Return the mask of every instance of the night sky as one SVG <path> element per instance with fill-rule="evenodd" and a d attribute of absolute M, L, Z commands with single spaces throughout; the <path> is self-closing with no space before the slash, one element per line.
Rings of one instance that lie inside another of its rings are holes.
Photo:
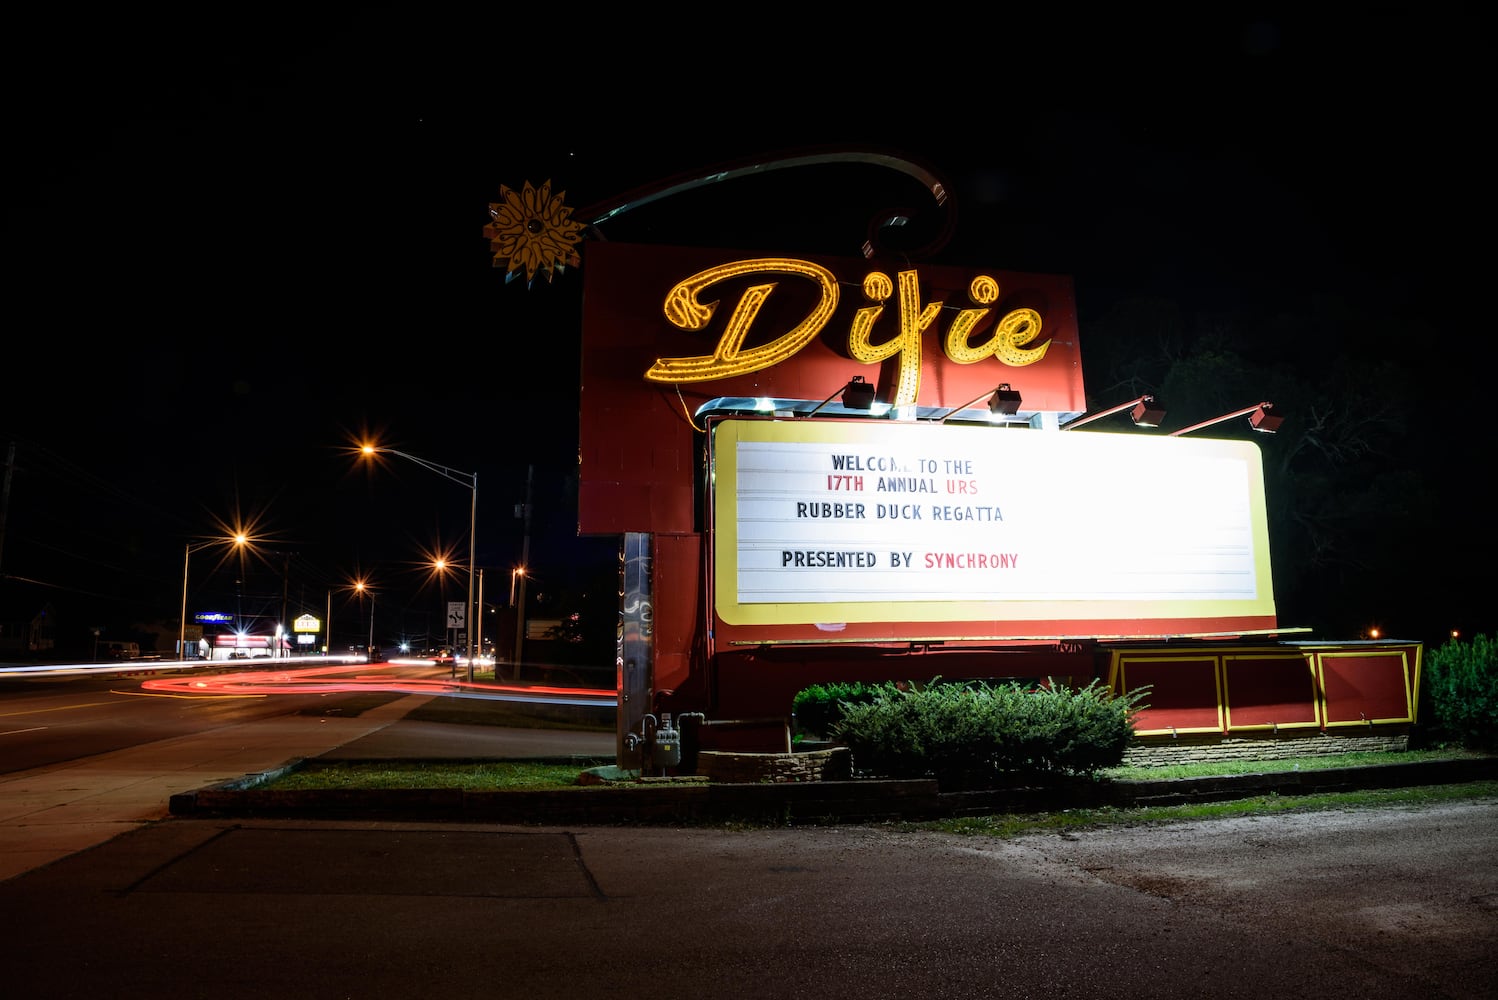
<path fill-rule="evenodd" d="M 581 272 L 506 284 L 482 231 L 501 188 L 549 182 L 576 209 L 716 165 L 814 147 L 895 150 L 930 164 L 951 183 L 955 232 L 935 262 L 1074 276 L 1086 386 L 1101 406 L 1116 401 L 1124 319 L 1167 303 L 1191 341 L 1227 325 L 1264 331 L 1254 350 L 1310 380 L 1340 357 L 1390 363 L 1413 439 L 1388 445 L 1389 471 L 1425 482 L 1434 494 L 1384 539 L 1403 559 L 1377 560 L 1389 600 L 1367 616 L 1412 639 L 1494 627 L 1491 599 L 1473 595 L 1494 556 L 1477 470 L 1491 466 L 1493 448 L 1475 428 L 1492 349 L 1473 291 L 1492 199 L 1479 179 L 1494 64 L 1483 34 L 1461 6 L 1383 4 L 1343 17 L 1254 5 L 1183 16 L 930 15 L 928 11 L 816 28 L 786 10 L 746 8 L 722 25 L 703 20 L 598 22 L 581 7 L 441 16 L 374 6 L 290 14 L 274 7 L 204 20 L 118 14 L 79 23 L 36 23 L 17 37 L 31 59 L 13 92 L 10 280 L 0 432 L 18 448 L 0 559 L 0 622 L 29 618 L 38 598 L 121 627 L 176 615 L 184 545 L 217 535 L 216 524 L 253 523 L 266 559 L 237 570 L 194 555 L 194 604 L 279 600 L 321 613 L 328 592 L 366 575 L 408 630 L 461 594 L 467 577 L 430 583 L 423 554 L 444 547 L 466 560 L 470 492 L 408 462 L 371 475 L 347 451 L 362 436 L 480 477 L 479 552 L 492 603 L 505 603 L 524 533 L 514 514 L 533 469 L 531 559 L 540 592 L 592 588 L 614 563 L 614 539 L 577 539 L 567 493 L 576 462 Z M 590 239 L 856 255 L 875 211 L 922 198 L 905 177 L 882 167 L 812 167 L 709 185 L 606 221 Z M 1283 625 L 1320 624 L 1319 608 L 1281 604 Z"/>

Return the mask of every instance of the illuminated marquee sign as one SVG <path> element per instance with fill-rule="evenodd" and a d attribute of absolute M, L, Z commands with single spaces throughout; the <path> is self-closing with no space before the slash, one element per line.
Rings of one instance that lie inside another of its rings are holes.
<path fill-rule="evenodd" d="M 304 614 L 293 620 L 293 631 L 297 633 L 315 633 L 321 631 L 322 623 L 317 617 L 309 614 Z"/>
<path fill-rule="evenodd" d="M 666 296 L 663 313 L 670 324 L 694 332 L 708 327 L 718 304 L 701 302 L 701 295 L 727 279 L 771 275 L 802 277 L 814 284 L 817 298 L 809 312 L 789 330 L 760 346 L 746 348 L 756 317 L 779 283 L 772 280 L 752 285 L 743 291 L 712 354 L 657 360 L 644 377 L 652 382 L 694 383 L 750 374 L 785 362 L 819 336 L 837 308 L 840 296 L 837 276 L 829 269 L 809 261 L 779 257 L 734 261 L 707 269 L 675 285 Z M 895 282 L 878 270 L 865 275 L 861 284 L 865 300 L 875 304 L 856 310 L 845 345 L 852 359 L 869 364 L 898 359 L 891 405 L 904 406 L 917 402 L 921 379 L 922 335 L 934 325 L 945 304 L 941 301 L 922 302 L 918 272 L 900 271 Z M 1042 326 L 1041 315 L 1032 308 L 1017 307 L 1002 317 L 983 341 L 969 344 L 969 337 L 1000 297 L 1000 284 L 991 276 L 979 275 L 971 280 L 966 294 L 975 307 L 958 310 L 943 338 L 944 355 L 956 364 L 972 364 L 993 357 L 1006 366 L 1024 367 L 1044 360 L 1050 341 L 1038 340 Z M 898 286 L 898 333 L 876 344 L 872 330 Z"/>
<path fill-rule="evenodd" d="M 917 621 L 969 622 L 1273 616 L 1261 455 L 1251 442 L 1092 434 L 1065 434 L 891 422 L 727 420 L 714 427 L 715 600 L 718 617 L 733 625 Z"/>
<path fill-rule="evenodd" d="M 948 414 L 1008 384 L 1024 398 L 1015 420 L 1053 427 L 1086 410 L 1073 283 L 1069 276 L 975 269 L 932 264 L 880 267 L 865 259 L 818 256 L 759 256 L 729 250 L 594 242 L 587 244 L 582 338 L 579 458 L 579 534 L 630 532 L 680 533 L 697 531 L 699 438 L 708 414 L 809 411 L 857 376 L 876 387 L 875 405 L 865 416 L 882 424 Z"/>

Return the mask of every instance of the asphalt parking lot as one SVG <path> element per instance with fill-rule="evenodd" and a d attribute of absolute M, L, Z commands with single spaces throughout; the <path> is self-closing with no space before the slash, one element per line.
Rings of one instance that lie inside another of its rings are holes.
<path fill-rule="evenodd" d="M 889 824 L 796 828 L 565 827 L 298 820 L 165 819 L 0 884 L 0 906 L 9 927 L 1 945 L 10 989 L 29 997 L 214 998 L 411 996 L 564 998 L 645 993 L 721 997 L 1261 997 L 1272 995 L 1480 998 L 1498 997 L 1498 800 L 1421 809 L 1332 812 L 1004 839 L 905 830 Z"/>

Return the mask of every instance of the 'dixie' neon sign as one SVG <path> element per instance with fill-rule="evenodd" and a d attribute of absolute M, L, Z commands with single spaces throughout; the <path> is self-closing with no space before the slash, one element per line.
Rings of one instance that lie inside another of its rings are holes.
<path fill-rule="evenodd" d="M 820 300 L 794 328 L 761 346 L 743 349 L 753 323 L 778 282 L 772 281 L 748 287 L 740 298 L 712 355 L 657 359 L 645 376 L 649 382 L 692 383 L 739 376 L 772 367 L 795 355 L 817 337 L 837 308 L 839 291 L 835 274 L 818 264 L 792 258 L 773 257 L 731 262 L 706 269 L 677 284 L 668 292 L 663 307 L 666 320 L 683 330 L 704 330 L 719 303 L 700 301 L 700 295 L 717 282 L 747 274 L 781 274 L 808 278 L 820 288 Z M 900 364 L 892 406 L 912 405 L 918 397 L 921 375 L 920 338 L 935 322 L 943 302 L 921 303 L 916 271 L 900 271 L 894 283 L 884 272 L 870 272 L 862 281 L 863 296 L 873 304 L 856 310 L 847 341 L 850 356 L 865 363 L 877 363 L 898 355 Z M 943 337 L 945 356 L 957 364 L 971 364 L 993 357 L 1006 366 L 1023 367 L 1043 360 L 1051 341 L 1047 339 L 1031 347 L 1041 331 L 1041 317 L 1034 309 L 1017 308 L 1002 316 L 985 342 L 970 345 L 968 337 L 1000 295 L 999 283 L 989 276 L 978 275 L 969 284 L 968 295 L 975 307 L 960 310 Z M 899 334 L 881 344 L 871 343 L 872 328 L 898 286 Z"/>

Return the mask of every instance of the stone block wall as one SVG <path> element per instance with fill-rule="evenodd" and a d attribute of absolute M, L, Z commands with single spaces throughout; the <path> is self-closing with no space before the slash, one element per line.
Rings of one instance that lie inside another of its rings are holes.
<path fill-rule="evenodd" d="M 850 749 L 838 746 L 808 751 L 783 753 L 762 753 L 719 751 L 702 751 L 697 754 L 696 773 L 714 782 L 729 783 L 779 783 L 848 780 L 852 775 Z"/>
<path fill-rule="evenodd" d="M 1402 729 L 1330 735 L 1320 731 L 1289 731 L 1251 736 L 1222 736 L 1218 734 L 1184 734 L 1177 737 L 1140 737 L 1125 751 L 1122 765 L 1136 767 L 1154 767 L 1206 761 L 1265 760 L 1346 753 L 1402 751 L 1408 749 L 1408 729 Z M 786 753 L 700 751 L 697 756 L 695 774 L 715 783 L 772 783 L 849 780 L 854 777 L 850 749 L 844 746 L 832 746 Z"/>
<path fill-rule="evenodd" d="M 1220 736 L 1216 734 L 1184 734 L 1178 737 L 1158 736 L 1138 738 L 1125 752 L 1122 765 L 1137 767 L 1166 766 L 1191 762 L 1282 759 L 1296 757 L 1366 752 L 1401 751 L 1408 749 L 1408 729 L 1394 731 L 1372 731 L 1351 735 L 1331 735 L 1316 730 L 1301 736 L 1300 731 L 1289 731 L 1261 736 Z"/>

